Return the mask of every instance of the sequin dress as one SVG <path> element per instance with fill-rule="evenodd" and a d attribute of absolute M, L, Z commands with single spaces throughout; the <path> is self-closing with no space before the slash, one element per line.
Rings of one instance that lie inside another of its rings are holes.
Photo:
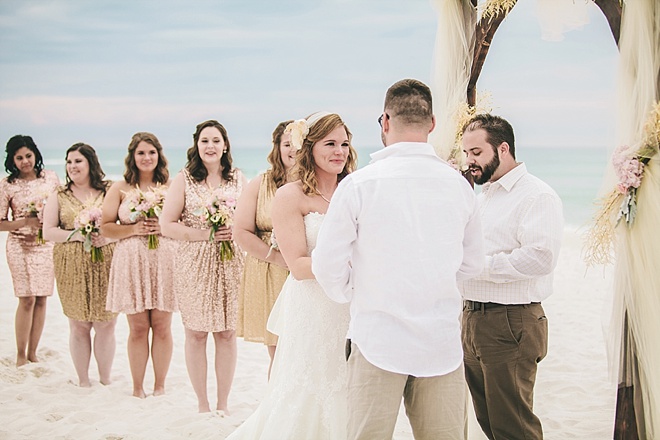
<path fill-rule="evenodd" d="M 157 249 L 148 250 L 148 236 L 132 236 L 118 241 L 115 246 L 110 274 L 106 309 L 113 312 L 119 312 L 129 314 L 134 314 L 154 309 L 166 312 L 174 312 L 178 310 L 174 293 L 174 274 L 175 260 L 178 243 L 174 240 L 159 235 L 159 245 Z M 124 198 L 119 207 L 118 216 L 121 224 L 135 224 L 130 218 L 129 196 Z"/>
<path fill-rule="evenodd" d="M 52 253 L 53 243 L 37 244 L 36 239 L 37 229 L 25 227 L 9 232 L 6 243 L 6 258 L 12 278 L 15 296 L 19 297 L 40 296 L 49 296 L 53 295 L 54 277 Z M 44 170 L 39 178 L 32 180 L 16 179 L 9 184 L 7 177 L 0 181 L 0 219 L 9 221 L 9 213 L 11 209 L 11 219 L 16 220 L 26 217 L 26 208 L 35 196 L 35 192 L 40 192 L 46 188 L 52 192 L 59 184 L 59 179 L 54 171 Z"/>
<path fill-rule="evenodd" d="M 236 329 L 238 309 L 238 293 L 244 258 L 242 252 L 236 243 L 232 242 L 235 257 L 226 261 L 220 261 L 220 242 L 205 241 L 180 241 L 175 265 L 175 292 L 184 327 L 190 330 L 206 332 L 217 332 Z M 213 193 L 204 183 L 196 182 L 185 168 L 182 172 L 185 178 L 185 202 L 180 221 L 186 226 L 198 229 L 208 229 L 206 222 L 194 213 Z M 242 176 L 240 170 L 234 170 L 234 181 L 222 183 L 221 187 L 226 195 L 238 198 L 242 189 Z"/>
<path fill-rule="evenodd" d="M 84 250 L 82 242 L 75 241 L 54 244 L 53 257 L 57 288 L 64 313 L 67 317 L 77 321 L 96 322 L 112 320 L 117 314 L 106 311 L 106 300 L 109 274 L 113 255 L 114 242 L 101 247 L 104 262 L 92 263 L 90 254 Z M 74 221 L 79 212 L 84 208 L 84 204 L 74 196 L 72 192 L 62 186 L 58 192 L 59 214 L 59 227 L 66 230 L 75 230 Z M 96 197 L 103 198 L 103 192 Z"/>
<path fill-rule="evenodd" d="M 247 254 L 239 294 L 239 305 L 237 335 L 243 337 L 245 341 L 261 342 L 267 345 L 277 345 L 277 336 L 267 331 L 266 324 L 272 308 L 285 281 L 289 271 L 286 269 L 251 256 Z M 255 234 L 269 246 L 272 232 L 271 206 L 276 188 L 271 177 L 271 172 L 262 175 L 261 183 L 257 197 L 256 226 Z"/>

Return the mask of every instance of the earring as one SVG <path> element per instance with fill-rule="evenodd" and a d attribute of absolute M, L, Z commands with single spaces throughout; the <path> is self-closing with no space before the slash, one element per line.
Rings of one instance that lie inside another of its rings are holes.
<path fill-rule="evenodd" d="M 227 149 L 225 149 L 227 148 L 223 149 L 223 153 L 227 153 Z"/>

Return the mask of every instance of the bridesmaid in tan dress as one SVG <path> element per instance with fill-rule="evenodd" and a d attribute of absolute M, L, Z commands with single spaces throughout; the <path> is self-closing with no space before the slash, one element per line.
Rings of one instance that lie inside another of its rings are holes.
<path fill-rule="evenodd" d="M 64 313 L 69 319 L 70 334 L 69 347 L 81 387 L 90 387 L 89 368 L 92 350 L 91 330 L 95 331 L 93 349 L 98 368 L 101 384 L 110 384 L 110 373 L 115 351 L 115 330 L 116 314 L 106 311 L 107 286 L 114 245 L 112 241 L 96 233 L 92 234 L 92 245 L 102 250 L 103 262 L 92 262 L 90 253 L 84 250 L 83 244 L 84 238 L 78 231 L 70 237 L 76 217 L 88 205 L 101 206 L 109 182 L 103 180 L 105 175 L 100 166 L 95 150 L 87 144 L 76 143 L 66 151 L 66 183 L 49 197 L 44 213 L 44 238 L 55 243 L 53 255 L 57 288 Z"/>
<path fill-rule="evenodd" d="M 215 344 L 215 370 L 217 386 L 217 410 L 228 412 L 227 402 L 236 366 L 236 334 L 238 291 L 243 264 L 243 253 L 232 240 L 232 226 L 222 226 L 213 235 L 213 241 L 209 241 L 211 231 L 204 220 L 195 212 L 218 189 L 226 196 L 237 199 L 246 181 L 240 170 L 233 168 L 229 140 L 226 130 L 218 121 L 210 120 L 199 124 L 193 136 L 194 144 L 187 152 L 188 161 L 185 167 L 175 178 L 170 187 L 160 220 L 163 235 L 179 240 L 175 272 L 175 292 L 185 329 L 185 354 L 187 368 L 192 385 L 198 399 L 198 412 L 210 412 L 210 406 L 207 393 L 207 362 L 206 349 L 208 334 L 212 333 Z M 227 240 L 233 246 L 234 252 L 233 258 L 221 262 L 221 248 Z"/>
<path fill-rule="evenodd" d="M 289 173 L 295 162 L 296 149 L 291 146 L 290 133 L 283 133 L 286 127 L 292 120 L 279 123 L 272 135 L 273 147 L 267 158 L 272 167 L 264 173 L 251 180 L 241 195 L 237 206 L 234 227 L 234 239 L 247 254 L 239 294 L 239 301 L 237 335 L 246 341 L 263 343 L 267 346 L 271 361 L 268 371 L 269 376 L 277 342 L 277 336 L 267 331 L 266 324 L 273 305 L 289 273 L 285 261 L 277 248 L 271 248 L 272 225 L 271 214 L 271 204 L 276 190 L 288 182 Z"/>
<path fill-rule="evenodd" d="M 107 310 L 126 314 L 130 331 L 127 346 L 133 384 L 133 397 L 146 398 L 143 383 L 150 352 L 152 356 L 155 383 L 153 392 L 155 396 L 164 394 L 166 377 L 172 356 L 173 345 L 171 328 L 172 312 L 177 311 L 173 283 L 174 262 L 176 251 L 176 241 L 159 236 L 157 249 L 148 249 L 149 235 L 161 235 L 157 217 L 131 216 L 131 200 L 137 191 L 136 186 L 145 194 L 164 191 L 169 183 L 167 162 L 158 139 L 152 133 L 140 132 L 133 135 L 125 161 L 126 168 L 123 180 L 113 183 L 103 202 L 102 234 L 106 237 L 119 240 L 115 245 L 108 289 Z M 149 342 L 150 330 L 152 334 L 151 350 Z"/>
<path fill-rule="evenodd" d="M 37 199 L 41 201 L 59 185 L 59 179 L 53 171 L 44 170 L 42 156 L 31 136 L 16 135 L 9 140 L 6 147 L 5 169 L 10 175 L 0 181 L 0 231 L 9 231 L 6 243 L 6 258 L 11 273 L 15 295 L 19 300 L 15 318 L 15 327 L 17 351 L 16 365 L 21 366 L 29 362 L 38 362 L 36 353 L 45 322 L 47 297 L 53 294 L 53 280 L 52 243 L 42 243 L 37 240 L 37 233 L 41 225 L 40 217 L 30 213 L 28 206 Z M 11 210 L 11 220 L 8 219 Z"/>

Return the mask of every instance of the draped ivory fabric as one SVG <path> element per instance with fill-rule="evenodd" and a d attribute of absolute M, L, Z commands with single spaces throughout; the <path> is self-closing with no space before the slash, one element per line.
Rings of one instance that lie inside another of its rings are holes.
<path fill-rule="evenodd" d="M 660 235 L 657 230 L 660 217 L 660 160 L 656 143 L 655 154 L 645 168 L 641 186 L 638 191 L 638 211 L 631 228 L 623 222 L 617 227 L 615 249 L 614 300 L 608 338 L 608 353 L 612 377 L 621 385 L 634 386 L 635 400 L 643 405 L 643 418 L 637 413 L 640 438 L 660 438 L 660 352 L 658 339 L 660 335 L 660 277 L 658 269 L 660 262 Z M 660 97 L 660 4 L 655 0 L 636 0 L 624 2 L 620 42 L 620 61 L 618 85 L 619 101 L 617 145 L 628 145 L 631 155 L 637 151 L 644 136 L 644 125 L 654 104 Z M 606 181 L 617 182 L 610 167 Z"/>
<path fill-rule="evenodd" d="M 454 147 L 456 132 L 458 128 L 455 119 L 455 114 L 460 104 L 466 102 L 466 92 L 472 65 L 472 53 L 474 42 L 477 13 L 469 0 L 430 0 L 437 14 L 438 22 L 432 68 L 431 82 L 430 87 L 433 94 L 433 109 L 436 120 L 436 127 L 429 137 L 429 142 L 433 145 L 438 156 L 446 160 Z M 457 158 L 464 158 L 461 153 Z"/>

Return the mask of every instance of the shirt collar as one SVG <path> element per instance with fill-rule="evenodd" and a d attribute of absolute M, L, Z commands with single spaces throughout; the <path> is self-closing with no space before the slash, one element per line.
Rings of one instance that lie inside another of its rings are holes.
<path fill-rule="evenodd" d="M 521 162 L 519 164 L 504 175 L 494 182 L 489 182 L 483 185 L 482 191 L 488 191 L 492 185 L 497 184 L 509 192 L 513 187 L 527 172 L 525 163 Z"/>
<path fill-rule="evenodd" d="M 417 142 L 397 142 L 399 143 L 392 144 L 382 149 L 370 154 L 371 159 L 371 163 L 384 159 L 388 157 L 397 156 L 424 155 L 432 156 L 442 161 L 436 154 L 433 146 L 427 143 Z"/>

